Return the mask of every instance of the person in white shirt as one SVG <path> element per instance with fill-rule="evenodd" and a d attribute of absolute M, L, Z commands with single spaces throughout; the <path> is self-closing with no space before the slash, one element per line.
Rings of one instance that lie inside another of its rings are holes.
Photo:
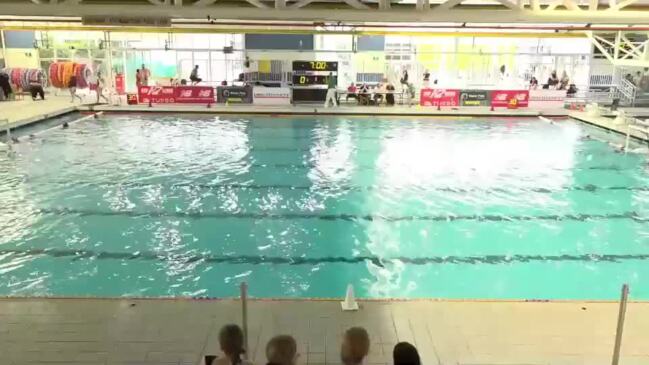
<path fill-rule="evenodd" d="M 324 107 L 327 108 L 329 107 L 329 103 L 333 104 L 334 108 L 338 106 L 336 98 L 336 87 L 337 83 L 336 79 L 330 71 L 328 78 L 327 79 L 328 90 L 327 88 L 326 98 L 325 102 Z"/>

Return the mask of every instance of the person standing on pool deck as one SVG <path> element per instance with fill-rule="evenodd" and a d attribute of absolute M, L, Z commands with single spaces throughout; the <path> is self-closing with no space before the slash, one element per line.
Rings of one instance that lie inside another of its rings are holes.
<path fill-rule="evenodd" d="M 331 71 L 327 79 L 327 83 L 328 87 L 324 107 L 326 108 L 330 107 L 329 106 L 330 99 L 334 107 L 338 106 L 336 98 L 336 85 L 337 83 L 335 78 L 332 73 Z"/>
<path fill-rule="evenodd" d="M 77 97 L 81 103 L 83 100 L 81 96 L 76 93 L 77 87 L 77 80 L 75 75 L 71 76 L 68 83 L 68 87 L 71 97 L 71 102 L 74 103 L 75 96 L 76 97 Z"/>
<path fill-rule="evenodd" d="M 100 71 L 97 72 L 96 91 L 97 95 L 97 99 L 96 103 L 99 104 L 100 100 L 100 98 L 103 98 L 108 104 L 109 100 L 103 95 L 103 91 L 105 87 L 105 80 L 102 75 Z"/>
<path fill-rule="evenodd" d="M 151 74 L 149 70 L 145 66 L 145 64 L 142 64 L 142 67 L 140 71 L 141 81 L 141 85 L 144 86 L 148 86 L 148 84 L 149 78 Z"/>

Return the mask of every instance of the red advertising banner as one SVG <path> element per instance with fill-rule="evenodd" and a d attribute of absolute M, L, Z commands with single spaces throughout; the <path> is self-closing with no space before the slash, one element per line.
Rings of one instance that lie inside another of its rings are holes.
<path fill-rule="evenodd" d="M 175 103 L 214 103 L 214 88 L 207 86 L 140 86 L 138 90 L 139 103 L 149 104 L 149 102 L 158 104 Z"/>
<path fill-rule="evenodd" d="M 420 96 L 420 106 L 460 106 L 460 90 L 456 89 L 435 89 L 425 88 L 421 89 Z"/>
<path fill-rule="evenodd" d="M 495 90 L 491 92 L 491 107 L 507 107 L 514 104 L 518 107 L 528 107 L 529 103 L 529 90 Z"/>

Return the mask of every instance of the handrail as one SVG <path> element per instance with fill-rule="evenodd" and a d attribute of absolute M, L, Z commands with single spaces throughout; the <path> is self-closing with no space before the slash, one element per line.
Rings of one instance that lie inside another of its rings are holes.
<path fill-rule="evenodd" d="M 623 284 L 622 289 L 619 310 L 618 317 L 616 334 L 614 351 L 612 361 L 612 365 L 618 365 L 619 363 L 621 344 L 627 305 L 629 290 L 628 284 Z"/>
<path fill-rule="evenodd" d="M 242 310 L 242 328 L 244 340 L 244 350 L 245 348 L 244 356 L 247 360 L 249 355 L 248 337 L 248 312 L 247 308 L 248 286 L 245 281 L 241 283 L 240 287 Z"/>

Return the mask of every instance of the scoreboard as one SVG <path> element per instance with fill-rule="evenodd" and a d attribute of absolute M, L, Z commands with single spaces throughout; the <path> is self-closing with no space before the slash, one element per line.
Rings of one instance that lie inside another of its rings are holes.
<path fill-rule="evenodd" d="M 319 75 L 302 75 L 294 74 L 292 78 L 293 80 L 293 85 L 305 86 L 312 85 L 326 85 L 328 81 L 329 76 Z"/>
<path fill-rule="evenodd" d="M 338 62 L 326 61 L 293 61 L 292 65 L 293 67 L 292 83 L 293 87 L 292 92 L 292 98 L 294 103 L 323 103 L 327 93 L 327 85 L 330 77 L 337 78 L 338 74 Z"/>
<path fill-rule="evenodd" d="M 337 72 L 338 68 L 338 62 L 320 61 L 293 61 L 293 71 L 320 71 L 333 72 Z"/>

